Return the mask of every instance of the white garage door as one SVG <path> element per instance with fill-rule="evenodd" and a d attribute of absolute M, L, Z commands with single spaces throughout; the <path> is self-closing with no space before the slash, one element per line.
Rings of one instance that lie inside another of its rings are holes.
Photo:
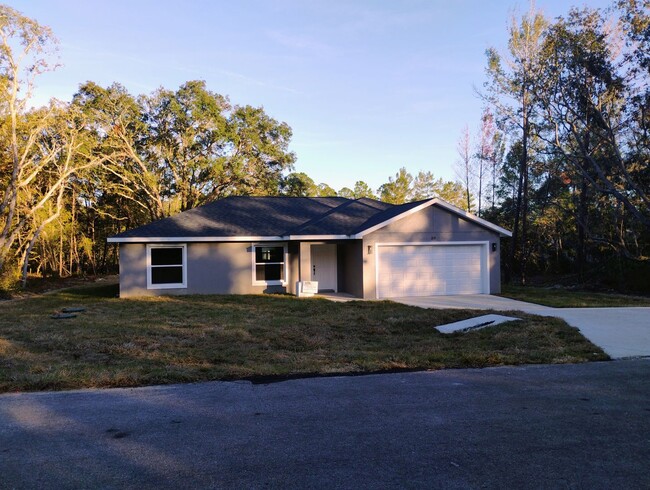
<path fill-rule="evenodd" d="M 396 297 L 471 294 L 487 293 L 487 268 L 484 245 L 476 244 L 447 244 L 443 245 L 403 245 L 377 246 L 378 259 L 377 284 L 379 298 Z"/>

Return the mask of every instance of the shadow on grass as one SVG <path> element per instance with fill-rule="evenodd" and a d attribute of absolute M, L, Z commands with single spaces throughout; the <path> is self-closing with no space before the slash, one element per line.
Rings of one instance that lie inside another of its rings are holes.
<path fill-rule="evenodd" d="M 385 301 L 336 303 L 321 299 L 303 299 L 262 295 L 162 296 L 115 300 L 118 285 L 102 284 L 70 289 L 6 304 L 0 316 L 0 392 L 100 387 L 135 386 L 214 380 L 244 379 L 263 384 L 278 380 L 325 375 L 337 376 L 413 370 L 504 365 L 579 362 L 608 359 L 603 352 L 559 319 L 517 314 L 523 319 L 509 325 L 492 327 L 465 334 L 442 335 L 433 327 L 479 315 L 481 311 L 423 309 Z M 49 317 L 65 307 L 82 307 L 86 310 L 73 319 L 62 322 Z"/>
<path fill-rule="evenodd" d="M 59 294 L 76 298 L 115 298 L 119 296 L 119 284 L 108 284 L 110 285 L 92 286 L 85 286 L 70 288 L 59 292 Z"/>

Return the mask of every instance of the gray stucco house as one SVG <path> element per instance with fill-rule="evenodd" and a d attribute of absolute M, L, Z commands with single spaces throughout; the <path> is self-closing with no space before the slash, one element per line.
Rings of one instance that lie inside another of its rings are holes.
<path fill-rule="evenodd" d="M 370 199 L 279 197 L 229 197 L 113 236 L 107 241 L 119 244 L 120 270 L 120 296 L 125 297 L 141 295 L 287 292 L 295 294 L 298 281 L 317 281 L 319 290 L 348 293 L 359 298 L 376 299 L 392 297 L 492 293 L 500 293 L 500 237 L 511 236 L 509 231 L 437 199 L 394 205 Z"/>

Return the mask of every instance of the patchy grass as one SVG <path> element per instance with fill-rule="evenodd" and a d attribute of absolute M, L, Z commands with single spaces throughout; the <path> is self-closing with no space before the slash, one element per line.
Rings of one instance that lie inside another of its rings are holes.
<path fill-rule="evenodd" d="M 650 297 L 625 295 L 619 294 L 577 291 L 554 287 L 552 288 L 542 287 L 507 285 L 503 285 L 501 296 L 523 301 L 554 307 L 564 308 L 575 307 L 621 307 L 650 306 Z"/>
<path fill-rule="evenodd" d="M 441 335 L 433 326 L 482 314 L 476 311 L 422 309 L 389 302 L 362 302 L 336 303 L 321 299 L 299 299 L 288 296 L 198 296 L 114 299 L 114 285 L 100 287 L 73 289 L 26 299 L 0 303 L 0 392 L 126 386 L 223 379 L 248 379 L 258 377 L 315 374 L 371 372 L 386 370 L 473 367 L 528 363 L 564 363 L 608 359 L 604 353 L 561 320 L 518 314 L 523 320 L 464 334 Z M 53 320 L 51 314 L 67 306 L 83 306 L 87 310 L 74 319 Z"/>

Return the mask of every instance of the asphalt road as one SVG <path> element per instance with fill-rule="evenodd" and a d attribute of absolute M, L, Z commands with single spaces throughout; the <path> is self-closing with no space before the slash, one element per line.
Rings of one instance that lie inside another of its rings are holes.
<path fill-rule="evenodd" d="M 513 367 L 294 380 L 264 385 L 219 382 L 144 388 L 0 395 L 0 487 L 5 488 L 426 488 L 649 488 L 650 480 L 650 358 L 578 365 Z"/>

